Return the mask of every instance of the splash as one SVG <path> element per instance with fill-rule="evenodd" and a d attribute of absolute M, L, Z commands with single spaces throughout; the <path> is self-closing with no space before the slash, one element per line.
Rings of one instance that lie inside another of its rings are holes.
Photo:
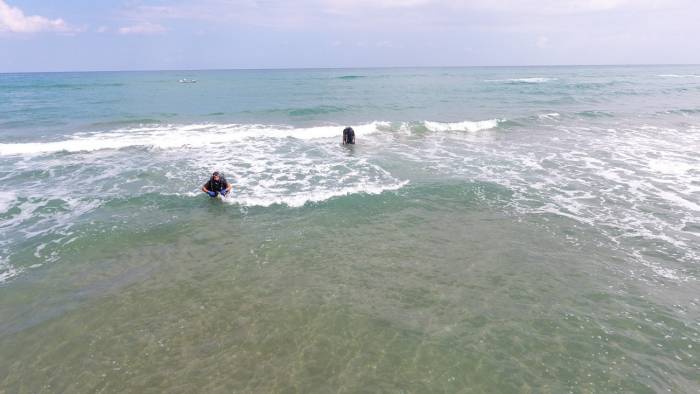
<path fill-rule="evenodd" d="M 476 121 L 467 121 L 451 123 L 446 123 L 426 121 L 424 123 L 426 128 L 432 131 L 440 132 L 441 131 L 468 131 L 473 132 L 490 129 L 497 128 L 499 124 L 506 120 L 501 119 L 490 119 L 492 120 Z"/>

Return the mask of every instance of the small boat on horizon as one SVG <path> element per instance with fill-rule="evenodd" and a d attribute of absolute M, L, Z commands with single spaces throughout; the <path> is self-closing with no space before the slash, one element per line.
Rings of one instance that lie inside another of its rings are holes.
<path fill-rule="evenodd" d="M 190 79 L 184 78 L 185 79 L 181 79 L 180 78 L 179 83 L 197 83 L 197 80 Z"/>

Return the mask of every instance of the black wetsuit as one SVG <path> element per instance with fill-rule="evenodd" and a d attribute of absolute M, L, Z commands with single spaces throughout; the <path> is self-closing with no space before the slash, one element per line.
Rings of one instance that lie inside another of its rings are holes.
<path fill-rule="evenodd" d="M 212 178 L 204 185 L 205 188 L 210 191 L 219 192 L 226 191 L 229 185 L 225 178 L 221 176 L 218 181 L 217 181 Z"/>
<path fill-rule="evenodd" d="M 348 127 L 343 130 L 343 144 L 355 144 L 355 134 L 354 130 L 350 127 Z"/>

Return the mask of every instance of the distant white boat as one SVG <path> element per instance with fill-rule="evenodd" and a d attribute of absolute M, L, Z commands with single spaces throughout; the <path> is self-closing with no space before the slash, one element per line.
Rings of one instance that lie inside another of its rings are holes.
<path fill-rule="evenodd" d="M 197 80 L 190 79 L 184 78 L 186 79 L 180 79 L 179 82 L 182 83 L 197 83 Z"/>

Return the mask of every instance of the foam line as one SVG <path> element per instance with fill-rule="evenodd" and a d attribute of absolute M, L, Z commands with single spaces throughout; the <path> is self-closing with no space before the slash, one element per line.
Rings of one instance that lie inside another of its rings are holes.
<path fill-rule="evenodd" d="M 0 213 L 3 213 L 7 211 L 11 208 L 12 204 L 16 198 L 16 196 L 14 192 L 8 191 L 3 191 L 1 192 L 0 193 Z"/>
<path fill-rule="evenodd" d="M 245 125 L 233 124 L 218 125 L 214 124 L 197 124 L 183 126 L 169 125 L 116 130 L 108 132 L 75 134 L 64 140 L 48 142 L 16 143 L 10 143 L 0 144 L 0 155 L 32 155 L 59 152 L 82 152 L 109 149 L 121 149 L 129 147 L 148 147 L 166 149 L 209 146 L 229 142 L 237 142 L 252 138 L 293 138 L 305 140 L 328 138 L 340 138 L 342 131 L 342 126 L 322 126 L 307 128 L 295 128 L 283 126 L 270 126 L 250 124 Z M 377 132 L 382 127 L 389 127 L 389 122 L 373 122 L 352 127 L 359 137 Z"/>
<path fill-rule="evenodd" d="M 658 75 L 659 77 L 666 78 L 700 78 L 700 75 L 688 74 L 661 74 L 663 75 Z"/>
<path fill-rule="evenodd" d="M 492 129 L 498 127 L 499 124 L 505 120 L 497 119 L 490 119 L 492 120 L 476 121 L 467 121 L 451 123 L 446 123 L 426 121 L 424 123 L 425 127 L 432 131 L 467 131 L 474 132 L 482 130 Z"/>
<path fill-rule="evenodd" d="M 342 126 L 321 126 L 306 128 L 295 128 L 287 126 L 274 126 L 254 124 L 195 124 L 191 125 L 157 125 L 145 127 L 122 129 L 106 132 L 76 133 L 63 140 L 47 142 L 13 143 L 0 144 L 0 156 L 27 156 L 47 154 L 59 152 L 89 152 L 101 150 L 115 150 L 133 147 L 144 147 L 160 149 L 173 149 L 205 147 L 254 139 L 274 138 L 278 139 L 289 138 L 304 140 L 339 138 L 342 132 Z M 429 121 L 424 122 L 425 127 L 432 131 L 474 131 L 496 128 L 504 119 L 491 119 L 482 121 L 467 121 L 451 123 L 445 123 Z M 357 137 L 367 136 L 391 128 L 391 123 L 376 121 L 359 125 L 353 126 Z M 408 129 L 407 123 L 402 123 L 400 130 Z"/>
<path fill-rule="evenodd" d="M 0 284 L 1 284 L 18 275 L 23 271 L 16 268 L 10 264 L 1 257 L 0 258 Z"/>
<path fill-rule="evenodd" d="M 285 205 L 289 207 L 301 207 L 308 203 L 322 202 L 333 198 L 355 194 L 360 194 L 377 195 L 387 191 L 392 191 L 400 189 L 410 182 L 404 181 L 384 185 L 370 184 L 363 184 L 334 190 L 332 189 L 309 191 L 309 192 L 286 195 L 275 195 L 266 197 L 258 196 L 243 196 L 239 198 L 225 199 L 224 201 L 231 204 L 238 204 L 246 206 L 251 206 L 268 207 L 274 205 Z"/>

